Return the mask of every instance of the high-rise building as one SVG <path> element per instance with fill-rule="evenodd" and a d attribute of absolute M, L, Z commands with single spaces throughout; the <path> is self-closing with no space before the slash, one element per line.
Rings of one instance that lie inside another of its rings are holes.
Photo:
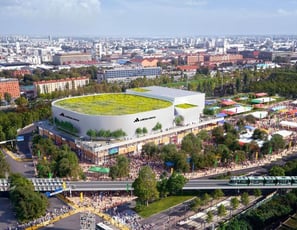
<path fill-rule="evenodd" d="M 95 42 L 93 45 L 94 52 L 95 54 L 95 58 L 96 60 L 100 60 L 102 57 L 103 51 L 102 47 L 102 43 Z"/>

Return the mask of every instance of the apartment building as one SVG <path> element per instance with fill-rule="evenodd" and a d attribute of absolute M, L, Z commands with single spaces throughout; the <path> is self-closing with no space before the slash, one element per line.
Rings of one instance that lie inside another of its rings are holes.
<path fill-rule="evenodd" d="M 204 62 L 204 55 L 200 54 L 196 55 L 190 55 L 186 56 L 186 61 L 187 65 L 192 66 L 196 66 L 201 63 Z"/>
<path fill-rule="evenodd" d="M 0 95 L 1 99 L 5 99 L 4 98 L 5 93 L 9 93 L 11 95 L 12 99 L 16 99 L 16 98 L 20 97 L 20 90 L 19 81 L 17 79 L 7 78 L 0 78 Z"/>
<path fill-rule="evenodd" d="M 89 78 L 84 76 L 83 77 L 75 78 L 60 79 L 56 80 L 51 80 L 34 82 L 35 96 L 39 95 L 37 94 L 42 94 L 51 93 L 55 91 L 60 91 L 76 89 L 79 87 L 85 86 L 85 85 L 89 84 Z"/>
<path fill-rule="evenodd" d="M 154 78 L 161 75 L 161 68 L 159 67 L 149 67 L 145 68 L 141 67 L 127 67 L 125 68 L 120 68 L 108 70 L 103 70 L 98 73 L 97 78 L 98 82 L 105 80 L 108 82 L 117 81 L 129 81 L 138 78 L 145 77 L 150 78 Z"/>
<path fill-rule="evenodd" d="M 92 57 L 91 54 L 87 53 L 61 53 L 59 54 L 55 54 L 53 57 L 53 64 L 56 65 L 63 65 L 79 63 L 86 63 L 92 61 Z"/>
<path fill-rule="evenodd" d="M 206 62 L 219 63 L 225 63 L 230 62 L 235 63 L 235 62 L 243 60 L 243 56 L 240 54 L 221 54 L 219 55 L 206 55 L 205 54 L 204 59 Z"/>

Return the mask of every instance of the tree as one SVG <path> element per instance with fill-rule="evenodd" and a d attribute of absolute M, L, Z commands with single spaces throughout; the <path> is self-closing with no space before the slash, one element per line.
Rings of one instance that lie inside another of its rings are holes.
<path fill-rule="evenodd" d="M 142 128 L 142 133 L 145 134 L 149 133 L 148 132 L 147 128 L 145 127 Z"/>
<path fill-rule="evenodd" d="M 155 126 L 154 126 L 152 130 L 155 131 L 163 129 L 162 128 L 162 126 L 158 121 Z"/>
<path fill-rule="evenodd" d="M 218 144 L 223 142 L 224 138 L 224 131 L 223 127 L 219 126 L 215 128 L 214 128 L 211 133 L 212 133 L 212 135 L 215 139 L 216 143 L 218 143 Z"/>
<path fill-rule="evenodd" d="M 10 93 L 6 92 L 4 94 L 4 98 L 7 103 L 10 104 L 10 103 L 12 99 L 12 97 Z"/>
<path fill-rule="evenodd" d="M 202 145 L 200 138 L 199 138 L 192 133 L 191 133 L 187 135 L 183 138 L 181 145 L 181 149 L 185 151 L 186 153 L 199 152 L 201 151 Z"/>
<path fill-rule="evenodd" d="M 22 96 L 18 98 L 15 100 L 16 105 L 20 106 L 21 107 L 27 106 L 29 102 L 28 103 L 28 99 Z"/>
<path fill-rule="evenodd" d="M 130 163 L 128 158 L 124 156 L 120 155 L 118 155 L 116 160 L 116 164 L 110 167 L 109 175 L 113 180 L 117 178 L 127 177 L 129 174 L 129 163 Z"/>
<path fill-rule="evenodd" d="M 208 193 L 204 193 L 201 199 L 203 204 L 204 205 L 205 205 L 210 201 L 211 197 Z"/>
<path fill-rule="evenodd" d="M 118 176 L 118 177 L 122 178 L 123 177 L 127 177 L 129 174 L 129 159 L 127 157 L 120 155 L 117 157 Z"/>
<path fill-rule="evenodd" d="M 112 180 L 116 179 L 118 176 L 118 166 L 116 165 L 114 165 L 110 167 L 109 176 L 110 178 L 111 176 Z"/>
<path fill-rule="evenodd" d="M 285 141 L 281 135 L 279 134 L 276 134 L 272 135 L 270 142 L 274 151 L 277 151 L 281 149 L 285 148 L 286 143 L 285 142 Z"/>
<path fill-rule="evenodd" d="M 136 136 L 140 136 L 143 132 L 142 129 L 138 127 L 135 131 L 135 133 L 138 135 Z"/>
<path fill-rule="evenodd" d="M 147 143 L 143 145 L 141 150 L 141 154 L 144 155 L 149 156 L 147 157 L 151 158 L 156 155 L 157 155 L 159 150 L 157 145 L 151 142 L 149 143 Z"/>
<path fill-rule="evenodd" d="M 157 183 L 157 189 L 161 198 L 167 197 L 168 193 L 167 183 L 168 181 L 167 177 L 162 177 L 161 180 L 160 179 Z"/>
<path fill-rule="evenodd" d="M 241 194 L 241 203 L 246 206 L 247 205 L 249 204 L 249 196 L 247 192 L 245 192 Z"/>
<path fill-rule="evenodd" d="M 276 165 L 272 167 L 269 171 L 269 175 L 272 176 L 285 176 L 285 172 L 284 168 L 283 168 L 279 166 Z"/>
<path fill-rule="evenodd" d="M 183 116 L 180 116 L 180 115 L 175 118 L 175 123 L 177 126 L 182 125 L 182 124 L 184 120 Z"/>
<path fill-rule="evenodd" d="M 9 175 L 10 169 L 9 164 L 6 162 L 5 157 L 5 156 L 1 150 L 0 151 L 0 169 L 1 167 L 0 174 L 0 178 L 4 178 L 7 177 L 8 173 Z"/>
<path fill-rule="evenodd" d="M 207 218 L 206 219 L 207 223 L 211 223 L 213 220 L 213 216 L 214 216 L 212 211 L 208 211 L 207 214 Z"/>
<path fill-rule="evenodd" d="M 258 197 L 262 195 L 262 193 L 260 189 L 254 189 L 253 192 L 254 196 Z"/>
<path fill-rule="evenodd" d="M 259 129 L 255 129 L 252 136 L 252 139 L 256 140 L 257 139 L 265 141 L 268 139 L 268 135 L 267 132 L 266 132 L 263 130 Z"/>
<path fill-rule="evenodd" d="M 212 195 L 213 199 L 219 199 L 224 196 L 224 194 L 222 190 L 221 189 L 218 189 L 214 190 L 214 191 Z"/>
<path fill-rule="evenodd" d="M 132 186 L 134 189 L 134 194 L 138 197 L 141 202 L 145 202 L 146 206 L 148 206 L 149 201 L 151 201 L 158 198 L 159 197 L 159 193 L 157 189 L 157 182 L 155 173 L 152 170 L 149 166 L 145 166 L 140 169 L 138 176 L 133 183 Z"/>
<path fill-rule="evenodd" d="M 86 134 L 92 139 L 96 137 L 96 131 L 92 129 L 91 129 L 89 130 L 88 130 Z"/>
<path fill-rule="evenodd" d="M 226 207 L 222 204 L 218 206 L 218 215 L 221 216 L 225 216 L 226 214 Z"/>
<path fill-rule="evenodd" d="M 174 154 L 173 158 L 174 168 L 176 171 L 181 172 L 188 172 L 189 170 L 189 163 L 187 161 L 187 156 L 184 152 L 180 151 L 178 153 Z"/>
<path fill-rule="evenodd" d="M 239 201 L 237 197 L 233 197 L 233 199 L 232 197 L 230 201 L 231 205 L 231 206 L 233 210 L 237 209 L 239 205 Z"/>
<path fill-rule="evenodd" d="M 180 192 L 184 186 L 186 184 L 187 180 L 184 176 L 175 172 L 169 177 L 169 178 L 167 182 L 167 189 L 170 195 L 174 195 Z"/>
<path fill-rule="evenodd" d="M 198 197 L 197 197 L 192 201 L 190 206 L 192 210 L 196 212 L 201 205 L 202 203 L 201 199 Z"/>
<path fill-rule="evenodd" d="M 197 135 L 197 137 L 204 141 L 208 140 L 209 139 L 210 139 L 209 133 L 205 130 L 203 130 L 199 131 L 199 133 Z"/>
<path fill-rule="evenodd" d="M 12 174 L 10 177 L 10 182 L 11 188 L 9 194 L 13 205 L 13 209 L 15 210 L 18 221 L 22 223 L 30 221 L 45 215 L 47 206 L 48 206 L 48 202 L 44 195 L 34 192 L 34 187 L 31 181 L 27 179 L 19 174 Z"/>

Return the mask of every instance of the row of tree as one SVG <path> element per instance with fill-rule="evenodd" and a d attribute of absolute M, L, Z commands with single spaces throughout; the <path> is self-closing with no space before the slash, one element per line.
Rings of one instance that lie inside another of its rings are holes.
<path fill-rule="evenodd" d="M 100 130 L 90 129 L 89 129 L 86 134 L 92 139 L 99 138 L 120 138 L 126 136 L 126 133 L 121 129 L 120 129 L 113 131 L 101 129 Z"/>
<path fill-rule="evenodd" d="M 255 129 L 252 136 L 254 140 L 250 143 L 240 145 L 238 140 L 240 132 L 244 130 L 245 123 L 244 120 L 238 120 L 236 127 L 229 123 L 225 122 L 223 126 L 219 126 L 215 128 L 209 133 L 202 130 L 195 136 L 192 132 L 184 137 L 179 150 L 175 144 L 170 144 L 160 147 L 152 143 L 145 144 L 142 148 L 142 155 L 146 156 L 149 158 L 162 159 L 165 165 L 172 168 L 177 171 L 181 172 L 185 172 L 215 167 L 219 165 L 223 166 L 227 166 L 234 162 L 237 163 L 241 163 L 247 160 L 257 160 L 274 151 L 278 151 L 286 147 L 286 143 L 280 134 L 276 134 L 269 140 L 266 132 L 259 129 Z M 261 140 L 265 142 L 262 147 L 259 146 L 257 140 Z"/>
<path fill-rule="evenodd" d="M 285 218 L 289 215 L 295 213 L 297 210 L 297 190 L 293 190 L 286 194 L 274 196 L 270 201 L 268 201 L 260 206 L 245 213 L 235 218 L 230 221 L 225 225 L 222 226 L 218 229 L 223 230 L 248 229 L 273 229 L 279 225 L 279 220 Z"/>
<path fill-rule="evenodd" d="M 51 115 L 51 109 L 49 104 L 44 102 L 40 103 L 38 102 L 36 103 L 26 107 L 19 107 L 14 111 L 0 111 L 0 141 L 15 139 L 17 135 L 17 130 L 35 122 L 35 121 L 48 119 Z"/>

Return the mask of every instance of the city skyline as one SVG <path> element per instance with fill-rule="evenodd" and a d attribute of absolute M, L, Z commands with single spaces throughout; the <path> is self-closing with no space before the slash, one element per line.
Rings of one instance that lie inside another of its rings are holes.
<path fill-rule="evenodd" d="M 139 37 L 172 37 L 212 35 L 297 35 L 293 29 L 297 20 L 297 0 L 291 0 L 278 1 L 274 0 L 264 0 L 260 1 L 252 0 L 245 1 L 229 0 L 127 0 L 46 0 L 42 1 L 34 0 L 0 0 L 0 7 L 1 35 L 13 35 L 18 34 L 43 36 L 47 35 L 58 36 L 106 36 Z"/>

